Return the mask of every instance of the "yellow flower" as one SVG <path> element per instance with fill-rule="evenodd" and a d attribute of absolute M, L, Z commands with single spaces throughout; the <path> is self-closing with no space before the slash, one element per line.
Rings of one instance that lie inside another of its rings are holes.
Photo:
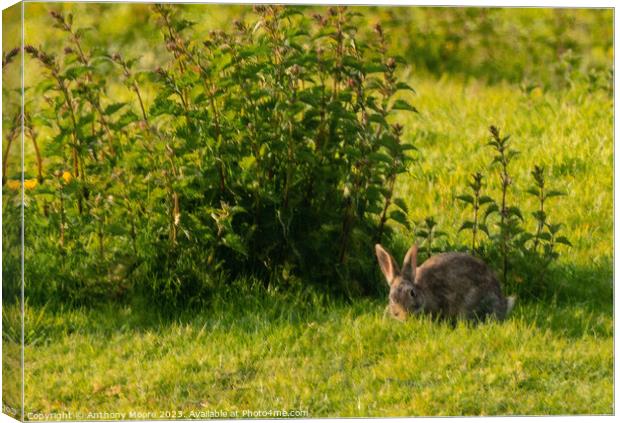
<path fill-rule="evenodd" d="M 530 93 L 532 98 L 539 98 L 543 96 L 543 91 L 540 87 L 536 87 Z"/>
<path fill-rule="evenodd" d="M 31 190 L 35 188 L 37 186 L 38 182 L 36 179 L 29 179 L 24 181 L 24 188 L 27 190 Z"/>
<path fill-rule="evenodd" d="M 13 179 L 9 180 L 6 183 L 7 188 L 8 188 L 12 190 L 19 190 L 21 186 L 21 181 L 19 180 L 11 180 Z"/>
<path fill-rule="evenodd" d="M 73 177 L 70 172 L 66 171 L 62 173 L 62 179 L 63 179 L 65 183 L 69 183 L 73 178 Z"/>

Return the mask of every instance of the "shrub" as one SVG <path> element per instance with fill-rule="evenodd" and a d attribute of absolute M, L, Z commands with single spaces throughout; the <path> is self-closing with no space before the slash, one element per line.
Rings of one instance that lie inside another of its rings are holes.
<path fill-rule="evenodd" d="M 52 135 L 44 147 L 46 162 L 40 182 L 29 195 L 30 260 L 47 260 L 47 266 L 33 268 L 27 275 L 31 295 L 41 300 L 50 289 L 79 302 L 103 296 L 121 297 L 129 288 L 128 277 L 141 282 L 139 287 L 160 301 L 174 304 L 207 297 L 223 274 L 233 278 L 243 275 L 259 276 L 266 284 L 310 283 L 332 292 L 355 294 L 376 289 L 367 276 L 373 273 L 372 244 L 391 237 L 388 219 L 402 220 L 402 200 L 393 198 L 394 179 L 407 168 L 411 145 L 402 141 L 403 129 L 393 118 L 398 110 L 416 111 L 404 97 L 412 88 L 397 79 L 396 70 L 401 60 L 388 54 L 386 37 L 380 24 L 374 27 L 374 37 L 359 37 L 355 24 L 358 15 L 341 6 L 311 17 L 292 7 L 256 6 L 252 20 L 234 22 L 232 30 L 211 32 L 205 41 L 192 32 L 192 23 L 178 16 L 175 6 L 154 5 L 170 63 L 150 72 L 135 71 L 135 60 L 100 50 L 87 51 L 81 40 L 85 31 L 74 26 L 72 16 L 52 11 L 53 24 L 67 36 L 63 55 L 55 55 L 29 45 L 24 50 L 45 69 L 47 78 L 32 90 L 47 100 L 44 104 L 28 104 L 29 138 L 41 131 Z M 109 86 L 121 79 L 134 101 L 113 101 Z M 144 102 L 144 91 L 157 92 L 151 105 Z"/>

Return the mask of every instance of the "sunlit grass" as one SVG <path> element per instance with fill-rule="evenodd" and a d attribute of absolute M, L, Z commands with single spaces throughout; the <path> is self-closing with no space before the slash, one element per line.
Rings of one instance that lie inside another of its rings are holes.
<path fill-rule="evenodd" d="M 612 370 L 611 325 L 608 318 L 570 306 L 521 307 L 508 322 L 471 327 L 460 323 L 456 328 L 422 318 L 400 323 L 382 317 L 383 303 L 367 302 L 354 306 L 328 306 L 319 310 L 303 310 L 297 319 L 286 318 L 293 307 L 276 304 L 281 315 L 263 320 L 260 310 L 252 309 L 239 313 L 239 309 L 216 310 L 155 326 L 134 321 L 141 312 L 123 309 L 115 326 L 104 330 L 96 329 L 98 316 L 120 311 L 113 309 L 67 314 L 67 319 L 82 322 L 73 333 L 56 334 L 45 347 L 27 347 L 26 410 L 52 412 L 71 410 L 79 412 L 149 410 L 190 410 L 305 409 L 313 416 L 367 416 L 606 413 L 612 412 Z M 222 319 L 217 312 L 231 313 Z M 561 315 L 561 321 L 551 321 Z"/>
<path fill-rule="evenodd" d="M 536 209 L 524 191 L 534 183 L 530 173 L 536 163 L 546 165 L 549 185 L 566 192 L 567 196 L 550 200 L 550 222 L 565 224 L 575 248 L 563 252 L 562 261 L 586 266 L 610 256 L 613 242 L 613 100 L 601 92 L 589 93 L 580 87 L 567 92 L 526 93 L 511 85 L 484 86 L 474 81 L 466 82 L 446 78 L 439 80 L 413 78 L 412 84 L 419 93 L 415 102 L 421 114 L 407 118 L 408 137 L 419 149 L 420 161 L 410 169 L 410 178 L 399 179 L 399 191 L 409 204 L 411 218 L 415 221 L 432 214 L 450 235 L 456 236 L 456 230 L 469 213 L 454 197 L 466 191 L 466 182 L 475 171 L 483 172 L 487 185 L 486 193 L 498 198 L 499 190 L 498 174 L 489 167 L 493 152 L 486 145 L 489 139 L 488 127 L 493 124 L 501 128 L 503 134 L 511 134 L 512 146 L 522 153 L 511 166 L 514 182 L 509 200 L 529 213 Z M 466 241 L 467 233 L 462 233 L 453 242 Z M 534 230 L 534 220 L 529 216 L 530 230 Z"/>
<path fill-rule="evenodd" d="M 402 324 L 383 317 L 384 301 L 366 300 L 353 304 L 333 303 L 310 293 L 294 295 L 242 292 L 223 297 L 202 312 L 163 317 L 146 305 L 46 313 L 40 326 L 46 340 L 26 346 L 26 412 L 73 412 L 179 410 L 186 416 L 193 410 L 306 409 L 311 417 L 348 416 L 489 415 L 534 414 L 608 414 L 613 412 L 612 219 L 612 191 L 613 157 L 611 100 L 603 94 L 582 92 L 525 94 L 512 85 L 485 86 L 472 82 L 412 78 L 420 115 L 407 118 L 408 136 L 419 149 L 420 160 L 399 183 L 399 192 L 407 200 L 413 220 L 432 214 L 452 235 L 465 214 L 455 199 L 469 174 L 479 169 L 488 175 L 487 127 L 494 123 L 513 136 L 514 147 L 523 153 L 513 167 L 518 192 L 529 186 L 529 173 L 535 162 L 547 165 L 552 176 L 548 182 L 568 192 L 551 207 L 550 220 L 566 223 L 565 233 L 575 246 L 563 251 L 550 283 L 557 294 L 541 303 L 519 302 L 512 317 L 504 323 L 454 327 L 419 317 Z"/>

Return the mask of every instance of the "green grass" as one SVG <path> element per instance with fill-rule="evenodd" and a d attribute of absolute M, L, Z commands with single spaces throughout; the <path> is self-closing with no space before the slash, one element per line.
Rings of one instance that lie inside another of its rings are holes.
<path fill-rule="evenodd" d="M 490 138 L 488 127 L 493 124 L 501 128 L 503 134 L 510 134 L 513 147 L 521 153 L 511 166 L 514 183 L 508 201 L 520 205 L 524 212 L 534 212 L 535 206 L 523 191 L 534 183 L 530 175 L 535 163 L 547 166 L 548 182 L 552 187 L 566 191 L 566 196 L 550 200 L 549 221 L 564 223 L 575 248 L 564 254 L 565 262 L 587 266 L 600 260 L 605 261 L 612 255 L 613 237 L 613 99 L 601 92 L 589 93 L 580 87 L 564 92 L 543 92 L 539 90 L 528 94 L 511 85 L 486 86 L 479 83 L 444 78 L 440 80 L 412 78 L 412 85 L 420 92 L 415 103 L 420 111 L 420 116 L 410 116 L 406 125 L 414 142 L 420 150 L 420 161 L 410 171 L 411 178 L 400 178 L 400 194 L 407 199 L 412 219 L 419 220 L 431 213 L 450 235 L 456 234 L 456 228 L 470 213 L 454 197 L 466 191 L 465 183 L 476 170 L 485 173 L 486 193 L 499 198 L 499 182 L 497 173 L 489 168 L 493 150 L 485 145 Z M 469 238 L 463 233 L 450 241 L 465 243 Z M 530 231 L 534 231 L 534 221 L 530 218 Z"/>
<path fill-rule="evenodd" d="M 589 93 L 578 88 L 562 93 L 525 94 L 512 85 L 488 86 L 448 79 L 411 78 L 419 94 L 415 102 L 421 113 L 406 122 L 410 139 L 414 138 L 421 158 L 399 182 L 399 190 L 409 204 L 412 220 L 433 214 L 443 228 L 453 235 L 464 215 L 454 196 L 463 191 L 465 178 L 488 162 L 487 127 L 494 123 L 513 136 L 514 147 L 523 153 L 513 167 L 518 192 L 529 185 L 529 173 L 535 162 L 546 164 L 553 175 L 550 183 L 569 192 L 552 206 L 551 221 L 566 223 L 565 233 L 575 246 L 564 250 L 549 279 L 552 295 L 541 302 L 520 301 L 507 322 L 468 326 L 461 323 L 455 327 L 416 317 L 403 324 L 383 317 L 384 301 L 364 299 L 349 305 L 319 298 L 316 293 L 233 292 L 202 311 L 163 318 L 148 305 L 106 306 L 92 310 L 45 311 L 32 320 L 35 341 L 26 347 L 26 412 L 182 411 L 187 418 L 191 410 L 307 410 L 310 417 L 359 416 L 590 414 L 613 414 L 612 213 L 613 144 L 612 139 L 612 100 L 603 93 Z M 519 193 L 515 199 L 526 210 L 530 206 Z M 449 241 L 466 243 L 465 233 Z M 409 233 L 402 232 L 403 245 L 412 238 Z M 14 370 L 5 368 L 5 379 Z"/>
<path fill-rule="evenodd" d="M 509 321 L 472 327 L 460 323 L 456 328 L 419 317 L 403 324 L 383 317 L 383 302 L 365 301 L 352 305 L 309 304 L 305 307 L 283 301 L 280 293 L 255 301 L 239 298 L 239 306 L 219 306 L 194 316 L 185 315 L 174 321 L 161 320 L 130 308 L 108 308 L 92 311 L 76 311 L 49 318 L 47 345 L 26 347 L 26 412 L 72 412 L 182 410 L 186 416 L 193 410 L 245 410 L 296 409 L 307 410 L 310 416 L 385 416 L 612 413 L 612 326 L 608 311 L 588 310 L 573 304 L 520 305 Z"/>

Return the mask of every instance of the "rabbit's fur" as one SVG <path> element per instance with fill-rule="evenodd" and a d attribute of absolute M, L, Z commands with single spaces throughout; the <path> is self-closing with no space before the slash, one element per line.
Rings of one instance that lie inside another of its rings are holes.
<path fill-rule="evenodd" d="M 484 320 L 490 316 L 502 321 L 511 310 L 515 301 L 514 297 L 504 297 L 497 279 L 493 272 L 483 261 L 468 254 L 455 252 L 438 254 L 430 258 L 417 268 L 417 246 L 411 247 L 404 258 L 402 270 L 400 270 L 395 259 L 378 243 L 375 248 L 380 267 L 390 287 L 388 311 L 395 319 L 404 320 L 409 314 L 424 313 L 440 318 L 446 318 L 453 321 L 458 318 L 473 320 Z"/>

